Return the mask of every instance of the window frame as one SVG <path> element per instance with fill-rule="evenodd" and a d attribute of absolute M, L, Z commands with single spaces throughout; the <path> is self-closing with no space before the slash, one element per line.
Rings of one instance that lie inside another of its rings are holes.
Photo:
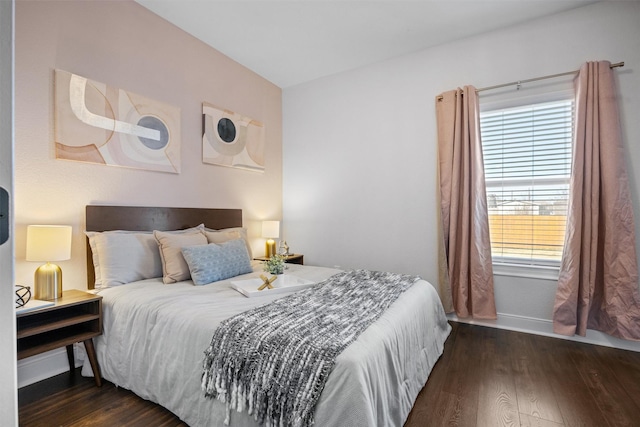
<path fill-rule="evenodd" d="M 545 91 L 533 90 L 534 94 L 519 93 L 501 94 L 493 99 L 489 96 L 482 95 L 479 101 L 481 114 L 488 112 L 512 108 L 524 107 L 535 104 L 569 101 L 573 101 L 575 114 L 575 90 L 566 82 L 559 90 L 551 90 Z M 494 275 L 549 280 L 554 281 L 558 279 L 561 261 L 555 260 L 536 259 L 536 263 L 532 264 L 523 259 L 512 257 L 495 256 L 492 251 L 492 262 Z M 548 181 L 568 182 L 570 178 L 555 178 Z M 489 188 L 486 182 L 484 187 Z"/>

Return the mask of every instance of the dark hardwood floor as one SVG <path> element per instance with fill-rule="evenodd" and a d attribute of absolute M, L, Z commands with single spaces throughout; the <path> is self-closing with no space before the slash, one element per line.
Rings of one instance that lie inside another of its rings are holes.
<path fill-rule="evenodd" d="M 626 351 L 521 333 L 456 323 L 452 323 L 453 330 L 446 343 L 444 354 L 435 366 L 428 382 L 419 395 L 405 427 L 442 426 L 531 426 L 544 427 L 575 426 L 640 426 L 640 353 Z M 178 418 L 164 409 L 108 382 L 98 389 L 91 378 L 82 378 L 78 372 L 72 376 L 66 373 L 18 390 L 20 426 L 146 426 L 186 426 Z"/>
<path fill-rule="evenodd" d="M 515 332 L 464 324 L 452 323 L 453 330 L 446 343 L 444 353 L 434 368 L 428 382 L 421 392 L 405 425 L 409 427 L 426 426 L 537 426 L 541 427 L 580 426 L 640 426 L 640 353 Z"/>

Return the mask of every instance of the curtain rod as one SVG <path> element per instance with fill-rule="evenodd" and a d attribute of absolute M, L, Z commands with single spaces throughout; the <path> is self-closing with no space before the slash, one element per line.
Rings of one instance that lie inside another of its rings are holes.
<path fill-rule="evenodd" d="M 492 86 L 476 89 L 476 93 L 489 90 L 515 85 L 519 88 L 522 83 L 527 83 L 547 79 L 559 77 L 572 74 L 576 74 L 581 70 L 574 70 L 567 72 L 561 73 L 539 77 L 523 80 Z M 626 64 L 623 62 L 620 62 L 609 65 L 611 69 L 615 68 L 622 67 Z M 443 99 L 442 94 L 436 98 L 439 102 Z"/>
<path fill-rule="evenodd" d="M 517 85 L 519 90 L 519 88 L 522 83 L 527 83 L 547 79 L 559 77 L 572 74 L 576 74 L 581 70 L 575 70 L 567 72 L 561 73 L 539 77 L 513 82 L 492 86 L 476 89 L 476 93 L 489 90 L 510 86 Z M 611 69 L 624 66 L 624 61 L 609 65 Z"/>

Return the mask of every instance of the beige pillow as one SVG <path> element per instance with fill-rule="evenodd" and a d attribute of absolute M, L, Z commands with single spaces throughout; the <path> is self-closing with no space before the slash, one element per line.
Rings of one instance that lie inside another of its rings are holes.
<path fill-rule="evenodd" d="M 236 228 L 231 228 L 216 230 L 205 228 L 205 234 L 209 243 L 213 243 L 220 244 L 233 240 L 238 239 L 243 239 L 247 248 L 248 253 L 251 260 L 253 258 L 252 251 L 251 247 L 248 240 L 247 229 L 243 227 L 234 227 Z"/>
<path fill-rule="evenodd" d="M 208 245 L 207 237 L 201 232 L 177 234 L 168 232 L 154 231 L 154 235 L 158 243 L 163 269 L 163 282 L 167 284 L 190 279 L 190 272 L 187 264 L 182 254 L 181 249 L 188 246 L 204 245 Z"/>

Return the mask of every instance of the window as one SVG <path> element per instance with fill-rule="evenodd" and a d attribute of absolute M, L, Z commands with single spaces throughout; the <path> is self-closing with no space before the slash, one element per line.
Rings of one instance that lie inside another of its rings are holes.
<path fill-rule="evenodd" d="M 493 263 L 535 266 L 558 266 L 563 251 L 571 165 L 571 148 L 573 121 L 573 100 L 565 100 L 483 112 L 480 116 L 481 135 L 483 148 Z"/>

